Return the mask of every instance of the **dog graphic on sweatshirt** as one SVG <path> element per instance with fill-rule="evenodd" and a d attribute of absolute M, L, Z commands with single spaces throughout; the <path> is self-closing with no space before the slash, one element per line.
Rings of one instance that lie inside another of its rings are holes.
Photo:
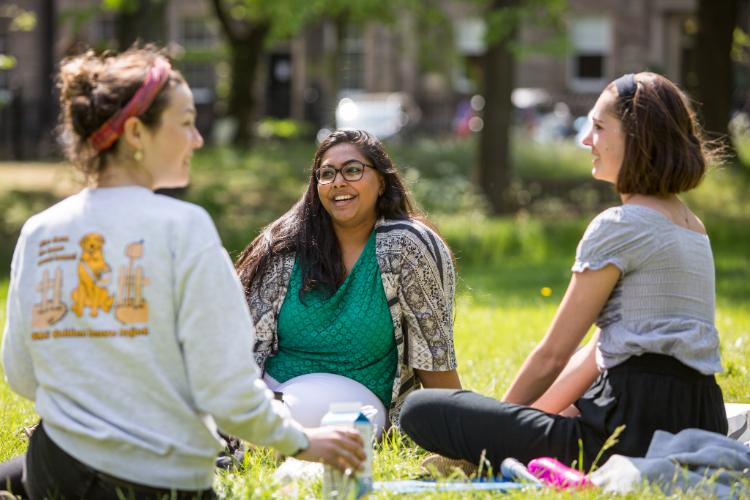
<path fill-rule="evenodd" d="M 88 233 L 79 241 L 82 251 L 77 270 L 79 284 L 70 294 L 73 300 L 72 311 L 79 317 L 83 316 L 84 309 L 88 306 L 91 317 L 96 317 L 100 308 L 104 313 L 108 313 L 113 304 L 114 298 L 105 287 L 110 281 L 110 267 L 106 262 L 103 255 L 104 237 L 97 233 Z"/>

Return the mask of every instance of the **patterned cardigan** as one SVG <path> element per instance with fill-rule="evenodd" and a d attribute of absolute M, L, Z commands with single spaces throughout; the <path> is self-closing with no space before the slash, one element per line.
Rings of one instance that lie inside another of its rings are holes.
<path fill-rule="evenodd" d="M 406 396 L 420 385 L 413 369 L 431 371 L 447 371 L 457 368 L 453 339 L 453 306 L 455 290 L 455 274 L 452 259 L 447 246 L 436 233 L 420 222 L 411 219 L 397 220 L 379 219 L 375 225 L 376 237 L 376 255 L 391 316 L 398 358 L 398 365 L 393 385 L 389 418 L 392 425 L 397 426 L 399 413 Z M 266 359 L 278 353 L 277 318 L 286 295 L 296 255 L 288 254 L 275 258 L 260 279 L 256 279 L 246 291 L 246 297 L 256 329 L 255 360 L 264 372 Z"/>

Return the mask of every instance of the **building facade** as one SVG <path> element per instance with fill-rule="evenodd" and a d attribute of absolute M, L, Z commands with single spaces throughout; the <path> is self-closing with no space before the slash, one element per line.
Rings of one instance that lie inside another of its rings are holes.
<path fill-rule="evenodd" d="M 256 89 L 258 115 L 309 121 L 314 127 L 331 126 L 337 101 L 343 96 L 358 93 L 402 92 L 412 97 L 421 110 L 420 128 L 428 132 L 450 132 L 458 101 L 479 91 L 485 20 L 472 1 L 444 0 L 438 4 L 444 15 L 426 19 L 408 12 L 389 25 L 373 22 L 357 23 L 326 20 L 309 27 L 290 41 L 278 42 L 266 50 Z M 585 114 L 604 85 L 622 73 L 651 69 L 689 87 L 692 38 L 696 28 L 695 13 L 698 0 L 570 0 L 567 24 L 567 50 L 555 54 L 533 49 L 546 45 L 553 35 L 546 26 L 524 25 L 518 34 L 525 54 L 517 61 L 516 87 L 543 89 L 551 102 L 565 102 L 574 114 Z M 0 158 L 21 158 L 52 154 L 54 149 L 49 126 L 50 106 L 54 107 L 54 85 L 43 55 L 51 51 L 55 61 L 88 45 L 97 48 L 114 47 L 115 15 L 83 0 L 13 0 L 16 6 L 36 14 L 37 24 L 31 32 L 15 29 L 11 12 L 0 10 L 0 54 L 11 54 L 17 63 L 10 69 L 0 70 Z M 227 63 L 223 61 L 222 34 L 209 2 L 202 0 L 169 1 L 166 39 L 171 41 L 178 65 L 193 88 L 199 111 L 199 126 L 209 139 L 218 131 L 217 120 L 223 113 L 220 96 L 226 94 Z M 52 27 L 42 21 L 51 15 L 57 20 Z"/>

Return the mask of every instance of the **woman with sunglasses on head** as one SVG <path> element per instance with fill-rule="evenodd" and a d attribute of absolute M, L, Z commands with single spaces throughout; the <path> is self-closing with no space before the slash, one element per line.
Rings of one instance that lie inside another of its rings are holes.
<path fill-rule="evenodd" d="M 159 51 L 149 47 L 101 57 L 92 52 L 62 60 L 60 72 L 61 135 L 69 159 L 86 174 L 91 186 L 31 218 L 23 227 L 13 258 L 3 348 L 4 371 L 11 389 L 34 402 L 41 421 L 31 436 L 23 470 L 26 494 L 30 499 L 53 498 L 213 498 L 214 461 L 221 448 L 216 428 L 305 460 L 323 461 L 343 470 L 360 466 L 364 457 L 361 437 L 352 428 L 306 429 L 277 411 L 252 359 L 253 328 L 238 278 L 207 213 L 197 206 L 153 193 L 156 188 L 186 186 L 192 153 L 204 143 L 195 125 L 194 98 L 185 80 Z"/>
<path fill-rule="evenodd" d="M 727 422 L 721 391 L 713 375 L 721 370 L 718 333 L 714 324 L 715 306 L 714 264 L 709 240 L 702 223 L 676 194 L 695 188 L 703 178 L 710 157 L 687 97 L 672 82 L 654 73 L 627 74 L 606 86 L 592 110 L 593 127 L 583 142 L 592 149 L 594 178 L 614 184 L 623 204 L 604 211 L 591 222 L 578 246 L 571 282 L 548 332 L 524 362 L 501 401 L 464 391 L 421 391 L 407 399 L 401 415 L 401 428 L 422 447 L 448 457 L 478 463 L 483 452 L 495 471 L 506 456 L 524 461 L 547 455 L 570 464 L 582 456 L 584 469 L 589 469 L 608 438 L 621 426 L 625 426 L 615 445 L 604 451 L 600 464 L 613 453 L 636 457 L 645 455 L 655 430 L 677 432 L 688 427 L 726 434 Z M 576 350 L 594 323 L 598 328 L 590 342 Z"/>
<path fill-rule="evenodd" d="M 242 253 L 236 264 L 254 322 L 256 333 L 255 357 L 270 388 L 280 392 L 293 417 L 306 424 L 317 423 L 333 402 L 358 401 L 376 411 L 374 418 L 380 430 L 388 426 L 387 417 L 395 424 L 404 397 L 418 386 L 460 388 L 453 343 L 452 316 L 455 280 L 450 251 L 437 234 L 417 215 L 401 177 L 380 142 L 365 131 L 339 130 L 330 134 L 315 152 L 306 193 L 288 212 L 267 227 Z"/>

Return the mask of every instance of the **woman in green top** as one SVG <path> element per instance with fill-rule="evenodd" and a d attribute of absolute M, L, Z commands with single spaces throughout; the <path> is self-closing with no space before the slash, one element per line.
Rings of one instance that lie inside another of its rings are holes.
<path fill-rule="evenodd" d="M 287 213 L 268 226 L 244 251 L 236 263 L 256 329 L 255 359 L 264 371 L 264 380 L 273 389 L 284 393 L 284 400 L 294 417 L 317 424 L 332 402 L 359 401 L 377 410 L 376 422 L 384 426 L 388 420 L 395 425 L 404 396 L 421 385 L 427 387 L 460 388 L 453 343 L 452 318 L 455 278 L 450 252 L 438 235 L 418 216 L 398 171 L 378 140 L 365 131 L 339 130 L 329 135 L 320 145 L 313 160 L 307 192 Z"/>

